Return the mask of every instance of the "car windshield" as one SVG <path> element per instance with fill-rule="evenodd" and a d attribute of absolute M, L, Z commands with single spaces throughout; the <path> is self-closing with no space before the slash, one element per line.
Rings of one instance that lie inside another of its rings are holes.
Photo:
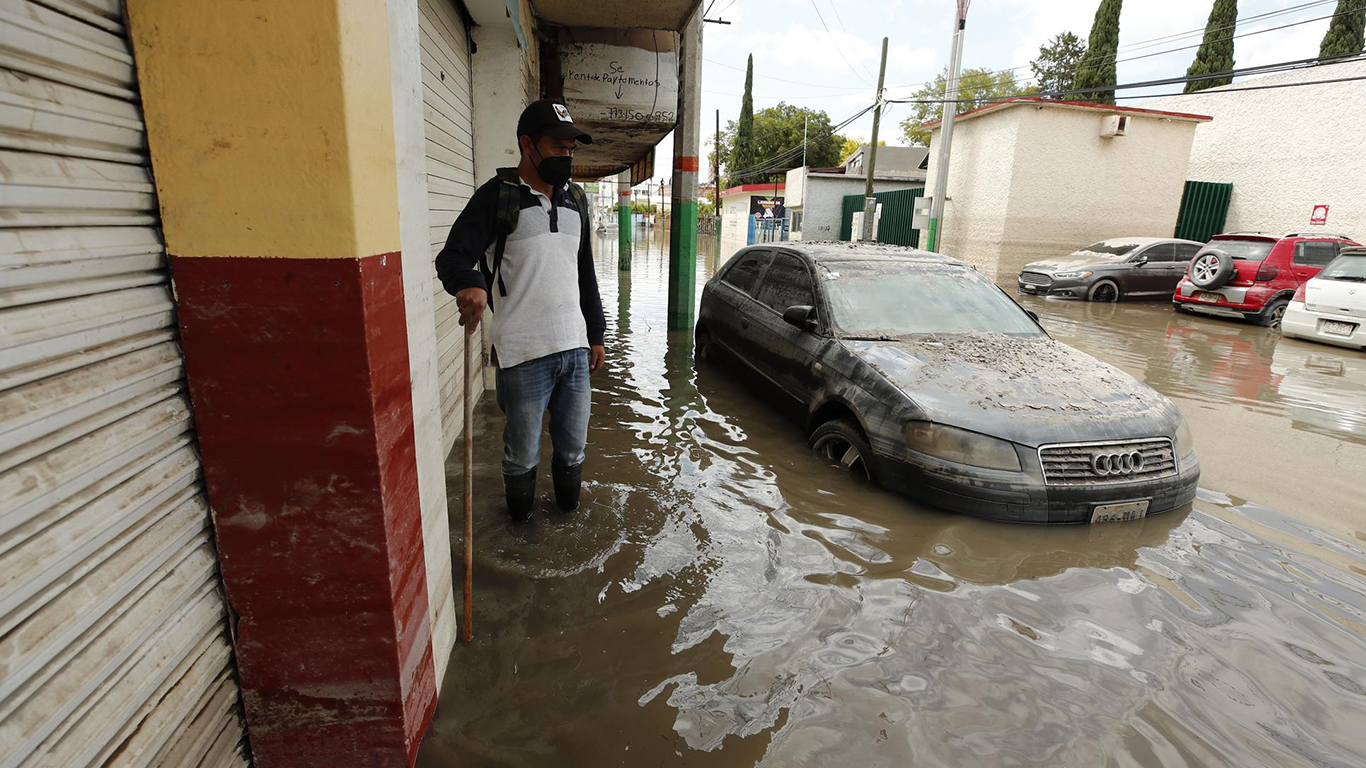
<path fill-rule="evenodd" d="M 1076 251 L 1074 255 L 1093 255 L 1105 257 L 1116 257 L 1126 255 L 1141 245 L 1131 241 L 1108 240 L 1094 243 Z"/>
<path fill-rule="evenodd" d="M 821 265 L 821 276 L 830 299 L 832 320 L 837 330 L 847 336 L 877 338 L 924 334 L 999 333 L 1026 336 L 1042 335 L 1042 331 L 1026 313 L 996 286 L 973 270 L 959 266 L 889 262 L 839 262 Z"/>
<path fill-rule="evenodd" d="M 1244 240 L 1236 239 L 1218 239 L 1208 243 L 1202 251 L 1218 250 L 1227 254 L 1235 260 L 1262 261 L 1268 256 L 1275 245 L 1274 241 L 1255 239 Z"/>
<path fill-rule="evenodd" d="M 1361 254 L 1340 255 L 1326 267 L 1321 272 L 1318 277 L 1324 279 L 1358 282 L 1366 282 L 1366 253 Z"/>

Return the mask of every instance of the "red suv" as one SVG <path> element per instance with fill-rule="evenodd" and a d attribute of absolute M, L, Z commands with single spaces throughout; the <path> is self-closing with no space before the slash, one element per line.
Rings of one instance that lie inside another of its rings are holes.
<path fill-rule="evenodd" d="M 1262 233 L 1232 233 L 1215 236 L 1193 258 L 1173 295 L 1173 308 L 1205 314 L 1255 320 L 1263 325 L 1278 327 L 1287 305 L 1298 288 L 1335 258 L 1342 247 L 1358 244 L 1345 236 L 1320 233 L 1291 233 L 1281 237 Z"/>

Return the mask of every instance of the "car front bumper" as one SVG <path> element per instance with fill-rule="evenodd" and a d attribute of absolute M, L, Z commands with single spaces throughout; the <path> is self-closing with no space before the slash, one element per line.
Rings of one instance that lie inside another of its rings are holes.
<path fill-rule="evenodd" d="M 1019 472 L 1005 472 L 934 461 L 925 462 L 875 455 L 875 469 L 880 483 L 892 490 L 943 509 L 1001 521 L 1032 523 L 1089 523 L 1096 506 L 1145 500 L 1149 502 L 1147 517 L 1179 508 L 1192 502 L 1195 497 L 1200 473 L 1198 459 L 1192 455 L 1179 461 L 1177 473 L 1162 478 L 1124 483 L 1069 486 L 1046 485 L 1035 468 Z"/>
<path fill-rule="evenodd" d="M 1303 302 L 1293 301 L 1288 305 L 1281 323 L 1281 330 L 1283 335 L 1340 346 L 1355 348 L 1366 348 L 1366 323 L 1361 318 L 1331 313 L 1309 310 Z M 1324 331 L 1325 321 L 1334 321 L 1354 326 L 1353 332 L 1349 335 L 1331 334 Z"/>
<path fill-rule="evenodd" d="M 1090 285 L 1089 279 L 1084 278 L 1054 279 L 1048 285 L 1029 282 L 1017 278 L 1017 289 L 1019 293 L 1030 295 L 1063 297 L 1068 298 L 1086 298 Z"/>

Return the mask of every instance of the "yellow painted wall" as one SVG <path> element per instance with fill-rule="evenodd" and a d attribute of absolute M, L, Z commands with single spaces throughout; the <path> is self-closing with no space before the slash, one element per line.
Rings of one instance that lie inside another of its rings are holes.
<path fill-rule="evenodd" d="M 168 252 L 180 256 L 242 256 L 312 258 L 355 258 L 400 250 L 386 6 L 378 0 L 289 0 L 285 2 L 245 2 L 241 0 L 127 0 L 132 36 Z"/>

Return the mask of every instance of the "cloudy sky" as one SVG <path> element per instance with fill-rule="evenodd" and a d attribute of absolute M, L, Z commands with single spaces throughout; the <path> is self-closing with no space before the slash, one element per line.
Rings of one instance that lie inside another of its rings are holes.
<path fill-rule="evenodd" d="M 714 0 L 703 0 L 712 7 L 707 17 L 731 21 L 731 25 L 705 24 L 702 119 L 704 160 L 718 109 L 722 126 L 738 117 L 747 55 L 755 54 L 754 104 L 756 110 L 783 102 L 825 111 L 836 124 L 873 101 L 882 36 L 889 37 L 887 80 L 889 97 L 909 96 L 948 63 L 954 0 Z M 1031 75 L 1028 65 L 1044 42 L 1059 32 L 1070 31 L 1086 40 L 1099 0 L 971 0 L 962 63 L 964 68 L 1018 69 L 1016 75 L 1023 79 Z M 1198 46 L 1213 0 L 1127 0 L 1122 10 L 1118 79 L 1122 83 L 1185 75 Z M 1309 20 L 1334 14 L 1335 0 L 1240 0 L 1238 34 L 1252 33 L 1235 41 L 1235 66 L 1242 67 L 1316 56 L 1329 19 Z M 879 136 L 893 144 L 904 143 L 897 125 L 909 112 L 908 105 L 894 105 L 884 115 Z M 673 151 L 671 135 L 657 147 L 655 177 L 668 176 Z M 871 113 L 844 130 L 844 135 L 870 136 Z M 1179 85 L 1149 91 L 1180 91 Z M 1277 31 L 1270 28 L 1307 21 Z M 1256 19 L 1249 18 L 1268 13 L 1279 15 Z"/>

